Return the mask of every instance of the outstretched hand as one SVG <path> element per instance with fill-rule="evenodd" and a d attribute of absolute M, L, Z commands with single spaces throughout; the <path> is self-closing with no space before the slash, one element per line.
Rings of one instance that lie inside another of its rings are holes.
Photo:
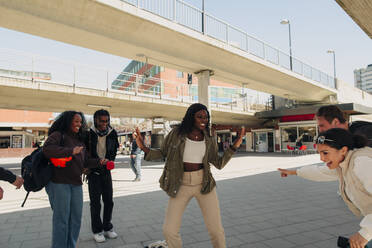
<path fill-rule="evenodd" d="M 136 142 L 140 149 L 142 149 L 144 146 L 144 144 L 142 136 L 140 131 L 138 127 L 135 129 L 136 135 Z"/>
<path fill-rule="evenodd" d="M 137 126 L 136 130 L 135 130 L 137 135 L 136 136 L 136 142 L 138 147 L 146 153 L 147 153 L 151 150 L 145 146 L 144 143 L 143 138 L 140 131 L 138 127 Z"/>
<path fill-rule="evenodd" d="M 289 175 L 297 175 L 297 171 L 295 170 L 290 170 L 278 168 L 278 172 L 279 170 L 281 174 L 281 177 L 287 177 Z"/>
<path fill-rule="evenodd" d="M 235 141 L 233 145 L 234 150 L 235 149 L 238 149 L 242 142 L 243 138 L 245 135 L 245 127 L 242 127 L 240 131 L 238 133 L 238 137 Z"/>

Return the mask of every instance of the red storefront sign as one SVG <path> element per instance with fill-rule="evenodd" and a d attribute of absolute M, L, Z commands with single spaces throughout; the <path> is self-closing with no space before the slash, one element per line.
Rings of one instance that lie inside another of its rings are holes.
<path fill-rule="evenodd" d="M 304 114 L 302 115 L 297 115 L 283 116 L 280 118 L 280 122 L 286 122 L 303 121 L 314 120 L 315 114 Z"/>

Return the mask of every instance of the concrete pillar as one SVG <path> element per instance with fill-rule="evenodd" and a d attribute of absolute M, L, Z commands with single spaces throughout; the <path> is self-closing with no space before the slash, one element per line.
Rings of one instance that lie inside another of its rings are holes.
<path fill-rule="evenodd" d="M 209 92 L 208 88 L 210 81 L 210 76 L 213 75 L 211 70 L 203 70 L 201 71 L 196 73 L 196 74 L 198 78 L 198 102 L 204 104 L 209 110 Z"/>

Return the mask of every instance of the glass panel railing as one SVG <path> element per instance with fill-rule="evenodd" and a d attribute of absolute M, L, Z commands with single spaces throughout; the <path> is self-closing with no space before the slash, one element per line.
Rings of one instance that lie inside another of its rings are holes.
<path fill-rule="evenodd" d="M 321 75 L 320 71 L 314 68 L 312 68 L 312 79 L 315 81 L 320 82 L 320 73 Z"/>
<path fill-rule="evenodd" d="M 245 33 L 233 27 L 228 26 L 228 43 L 233 46 L 245 51 L 247 51 L 248 50 L 247 45 L 247 37 Z"/>
<path fill-rule="evenodd" d="M 176 19 L 177 23 L 178 23 L 199 32 L 202 32 L 202 11 L 198 10 L 198 9 L 183 2 L 177 1 L 176 2 Z"/>
<path fill-rule="evenodd" d="M 249 37 L 248 42 L 249 47 L 248 51 L 252 54 L 261 58 L 264 59 L 264 43 L 261 41 L 251 37 Z"/>
<path fill-rule="evenodd" d="M 292 68 L 293 72 L 297 73 L 298 74 L 303 75 L 303 63 L 297 59 L 296 58 L 292 58 Z"/>
<path fill-rule="evenodd" d="M 279 52 L 279 65 L 286 69 L 290 70 L 290 56 L 282 52 Z"/>
<path fill-rule="evenodd" d="M 276 49 L 266 45 L 265 48 L 265 59 L 270 62 L 275 64 L 279 65 L 279 51 Z"/>
<path fill-rule="evenodd" d="M 138 0 L 139 2 L 139 8 L 141 8 L 170 20 L 174 20 L 174 0 L 156 0 L 158 1 L 150 0 Z"/>
<path fill-rule="evenodd" d="M 289 55 L 267 44 L 260 40 L 249 35 L 238 28 L 234 27 L 219 19 L 209 14 L 204 13 L 205 20 L 203 25 L 202 16 L 203 11 L 181 0 L 120 0 L 127 3 L 128 3 L 155 14 L 176 22 L 191 29 L 202 33 L 204 24 L 204 34 L 243 50 L 272 63 L 277 64 L 286 69 L 291 70 Z M 306 64 L 294 57 L 292 57 L 292 71 L 307 78 L 320 82 L 325 85 L 335 85 L 328 82 L 333 80 L 330 80 L 325 78 L 330 76 L 326 74 L 322 76 L 322 72 Z"/>
<path fill-rule="evenodd" d="M 205 14 L 206 25 L 205 28 L 206 28 L 205 33 L 207 35 L 225 42 L 227 42 L 228 37 L 227 36 L 227 24 L 210 15 Z"/>

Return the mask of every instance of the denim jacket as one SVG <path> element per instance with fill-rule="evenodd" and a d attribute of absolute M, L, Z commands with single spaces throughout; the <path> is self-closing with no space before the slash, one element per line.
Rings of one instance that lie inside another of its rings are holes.
<path fill-rule="evenodd" d="M 175 197 L 181 185 L 184 171 L 183 160 L 183 154 L 184 152 L 186 135 L 180 135 L 177 126 L 167 135 L 160 149 L 150 149 L 149 153 L 145 154 L 145 160 L 149 161 L 153 160 L 166 159 L 166 161 L 162 175 L 159 180 L 160 186 L 170 197 Z M 204 172 L 201 191 L 202 194 L 206 194 L 212 191 L 216 184 L 216 183 L 211 173 L 210 164 L 213 164 L 218 169 L 222 169 L 231 158 L 234 152 L 230 147 L 224 152 L 223 156 L 219 156 L 216 139 L 208 134 L 204 131 L 206 150 L 203 160 Z"/>

